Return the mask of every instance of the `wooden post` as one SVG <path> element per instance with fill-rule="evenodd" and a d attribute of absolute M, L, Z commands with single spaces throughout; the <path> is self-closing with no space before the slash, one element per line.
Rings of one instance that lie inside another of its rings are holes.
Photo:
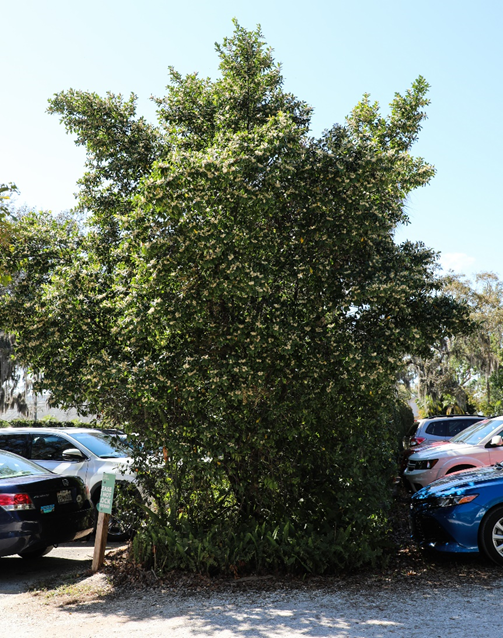
<path fill-rule="evenodd" d="M 103 473 L 103 477 L 101 487 L 100 500 L 98 506 L 98 518 L 92 567 L 93 573 L 99 570 L 103 565 L 109 525 L 109 521 L 112 510 L 115 482 L 115 474 Z"/>
<path fill-rule="evenodd" d="M 93 558 L 92 567 L 92 571 L 93 573 L 97 571 L 103 566 L 109 525 L 110 514 L 101 512 L 99 512 Z"/>

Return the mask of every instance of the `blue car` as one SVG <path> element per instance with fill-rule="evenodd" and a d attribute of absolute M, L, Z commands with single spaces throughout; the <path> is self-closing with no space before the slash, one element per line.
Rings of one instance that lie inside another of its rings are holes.
<path fill-rule="evenodd" d="M 80 478 L 59 476 L 17 455 L 0 450 L 0 556 L 18 554 L 25 559 L 36 558 L 47 554 L 56 544 L 76 540 L 92 533 L 95 520 L 95 510 L 88 490 Z"/>
<path fill-rule="evenodd" d="M 413 539 L 422 546 L 433 548 L 440 552 L 481 552 L 497 564 L 503 565 L 503 463 L 492 466 L 459 472 L 434 482 L 415 493 L 412 498 L 410 516 Z"/>

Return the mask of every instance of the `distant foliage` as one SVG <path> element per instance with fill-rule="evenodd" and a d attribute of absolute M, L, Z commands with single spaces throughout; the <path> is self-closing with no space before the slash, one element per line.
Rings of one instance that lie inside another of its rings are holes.
<path fill-rule="evenodd" d="M 59 427 L 63 428 L 78 427 L 102 429 L 99 424 L 86 422 L 77 420 L 67 421 L 60 421 L 56 419 L 46 418 L 36 421 L 29 419 L 18 418 L 10 420 L 0 420 L 0 428 L 9 427 Z"/>
<path fill-rule="evenodd" d="M 444 290 L 468 306 L 470 312 L 471 330 L 466 334 L 446 335 L 434 344 L 428 357 L 414 357 L 411 361 L 411 368 L 417 380 L 418 403 L 423 415 L 475 413 L 491 415 L 503 413 L 503 388 L 501 368 L 503 357 L 503 284 L 495 273 L 479 273 L 473 280 L 451 274 L 444 278 Z"/>

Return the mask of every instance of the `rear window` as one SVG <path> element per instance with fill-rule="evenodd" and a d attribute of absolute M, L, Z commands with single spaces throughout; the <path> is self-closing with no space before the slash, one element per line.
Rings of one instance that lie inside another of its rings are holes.
<path fill-rule="evenodd" d="M 47 474 L 52 474 L 49 471 L 23 458 L 0 451 L 0 481 L 3 479 L 10 479 L 25 476 Z"/>
<path fill-rule="evenodd" d="M 426 431 L 430 435 L 450 438 L 456 435 L 471 425 L 479 421 L 481 417 L 477 417 L 473 419 L 454 419 L 456 418 L 441 420 L 437 420 L 432 422 L 427 426 Z"/>

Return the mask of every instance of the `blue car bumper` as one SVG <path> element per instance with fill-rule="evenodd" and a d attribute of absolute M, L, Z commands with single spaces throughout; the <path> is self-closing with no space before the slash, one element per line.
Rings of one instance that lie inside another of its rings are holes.
<path fill-rule="evenodd" d="M 462 552 L 467 553 L 479 551 L 478 534 L 480 522 L 486 510 L 475 502 L 449 507 L 432 507 L 426 503 L 414 504 L 411 509 L 411 516 L 410 516 L 412 535 L 414 539 L 420 546 L 431 547 L 440 552 Z"/>

